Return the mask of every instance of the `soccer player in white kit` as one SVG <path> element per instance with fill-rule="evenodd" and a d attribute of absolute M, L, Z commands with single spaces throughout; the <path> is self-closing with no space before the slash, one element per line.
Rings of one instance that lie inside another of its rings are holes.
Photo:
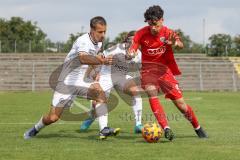
<path fill-rule="evenodd" d="M 105 93 L 106 97 L 109 98 L 110 93 L 113 88 L 117 87 L 117 89 L 131 96 L 132 98 L 132 107 L 134 114 L 136 123 L 135 124 L 134 132 L 137 133 L 141 133 L 142 127 L 141 119 L 142 113 L 142 99 L 139 93 L 140 90 L 136 83 L 137 82 L 133 80 L 133 77 L 129 75 L 130 70 L 130 66 L 135 68 L 134 69 L 135 75 L 139 69 L 139 65 L 141 62 L 141 54 L 139 54 L 135 58 L 130 60 L 126 59 L 126 53 L 128 49 L 131 44 L 135 31 L 130 31 L 132 32 L 129 32 L 124 42 L 125 43 L 120 43 L 104 51 L 103 53 L 104 57 L 113 56 L 114 62 L 112 65 L 102 65 L 99 74 L 99 83 Z M 80 128 L 81 131 L 86 131 L 90 126 L 94 120 L 95 119 L 94 117 L 90 117 L 83 122 Z M 99 123 L 101 123 L 101 119 L 99 119 Z M 109 114 L 105 114 L 106 117 Z"/>
<path fill-rule="evenodd" d="M 106 103 L 106 99 L 105 95 L 100 86 L 97 82 L 91 81 L 86 80 L 86 72 L 89 65 L 98 65 L 103 64 L 108 65 L 112 63 L 112 57 L 104 57 L 97 55 L 102 45 L 105 36 L 107 23 L 103 17 L 98 16 L 91 19 L 90 24 L 90 33 L 83 34 L 83 35 L 77 38 L 72 47 L 72 48 L 66 57 L 64 65 L 60 75 L 58 78 L 57 83 L 53 97 L 52 102 L 49 113 L 42 117 L 40 119 L 33 127 L 24 133 L 24 138 L 28 139 L 35 136 L 40 130 L 46 126 L 51 124 L 59 120 L 63 112 L 64 108 L 70 107 L 74 99 L 78 96 L 94 100 L 96 101 L 96 114 L 100 120 L 104 122 L 107 117 L 103 116 L 101 112 L 98 114 L 99 107 L 101 111 L 107 109 Z M 108 128 L 106 123 L 100 123 L 100 137 L 106 137 L 113 134 L 113 135 L 117 134 L 119 129 Z M 107 134 L 105 133 L 106 129 L 107 127 Z M 101 133 L 103 129 L 105 132 Z"/>

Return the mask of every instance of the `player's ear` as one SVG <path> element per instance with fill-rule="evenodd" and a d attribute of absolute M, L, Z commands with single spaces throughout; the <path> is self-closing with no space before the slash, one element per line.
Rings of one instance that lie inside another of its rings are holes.
<path fill-rule="evenodd" d="M 90 27 L 90 33 L 92 33 L 96 30 L 95 27 Z"/>
<path fill-rule="evenodd" d="M 161 18 L 160 21 L 162 24 L 164 22 L 164 18 Z"/>

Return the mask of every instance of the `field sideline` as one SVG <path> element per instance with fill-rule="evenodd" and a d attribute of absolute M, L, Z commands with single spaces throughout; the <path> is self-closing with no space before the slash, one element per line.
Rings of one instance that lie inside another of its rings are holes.
<path fill-rule="evenodd" d="M 37 137 L 27 141 L 23 139 L 23 133 L 35 123 L 39 119 L 42 114 L 49 110 L 49 105 L 51 101 L 52 92 L 0 92 L 0 143 L 0 160 L 13 159 L 23 160 L 28 159 L 41 160 L 54 159 L 58 160 L 75 159 L 94 159 L 105 160 L 107 159 L 116 160 L 120 159 L 139 160 L 147 159 L 156 160 L 162 159 L 167 160 L 172 160 L 176 159 L 181 160 L 198 160 L 202 159 L 221 160 L 238 160 L 240 156 L 240 108 L 240 92 L 185 92 L 185 99 L 192 106 L 199 118 L 199 120 L 208 133 L 211 138 L 204 140 L 197 138 L 189 123 L 182 117 L 172 103 L 161 97 L 161 100 L 169 117 L 171 127 L 176 134 L 176 138 L 172 143 L 162 138 L 160 143 L 152 144 L 146 143 L 141 136 L 133 133 L 133 129 L 134 123 L 131 109 L 126 103 L 121 100 L 117 108 L 110 113 L 109 120 L 110 127 L 120 127 L 122 132 L 116 137 L 111 137 L 104 141 L 99 141 L 97 136 L 98 130 L 98 125 L 96 121 L 87 133 L 79 133 L 79 126 L 80 122 L 76 121 L 69 122 L 61 121 L 43 130 Z M 147 99 L 144 99 L 143 123 L 150 120 L 148 116 L 151 114 Z"/>

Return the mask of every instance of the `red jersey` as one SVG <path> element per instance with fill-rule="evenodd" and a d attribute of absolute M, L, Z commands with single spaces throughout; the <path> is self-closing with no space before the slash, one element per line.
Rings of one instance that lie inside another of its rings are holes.
<path fill-rule="evenodd" d="M 142 55 L 142 61 L 143 67 L 144 69 L 144 64 L 150 63 L 163 64 L 165 65 L 172 71 L 173 75 L 180 75 L 181 73 L 176 63 L 171 45 L 166 44 L 166 40 L 168 40 L 169 36 L 173 34 L 173 38 L 176 40 L 179 39 L 178 35 L 176 34 L 171 30 L 164 26 L 161 29 L 158 35 L 152 35 L 150 30 L 150 26 L 147 26 L 137 31 L 134 37 L 132 47 L 131 45 L 131 50 L 137 51 L 137 50 L 140 46 L 140 48 Z"/>

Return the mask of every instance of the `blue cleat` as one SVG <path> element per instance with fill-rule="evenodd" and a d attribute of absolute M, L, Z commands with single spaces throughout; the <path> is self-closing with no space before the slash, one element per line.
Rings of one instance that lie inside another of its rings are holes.
<path fill-rule="evenodd" d="M 136 125 L 134 129 L 134 133 L 139 134 L 137 133 L 142 133 L 143 125 L 141 124 L 137 125 Z"/>
<path fill-rule="evenodd" d="M 94 121 L 94 119 L 93 118 L 89 118 L 84 121 L 83 122 L 80 127 L 80 131 L 82 132 L 87 131 L 87 130 L 91 125 Z"/>
<path fill-rule="evenodd" d="M 37 135 L 38 131 L 36 130 L 35 125 L 34 127 L 30 129 L 24 133 L 24 139 L 26 139 L 26 140 L 31 138 Z"/>

